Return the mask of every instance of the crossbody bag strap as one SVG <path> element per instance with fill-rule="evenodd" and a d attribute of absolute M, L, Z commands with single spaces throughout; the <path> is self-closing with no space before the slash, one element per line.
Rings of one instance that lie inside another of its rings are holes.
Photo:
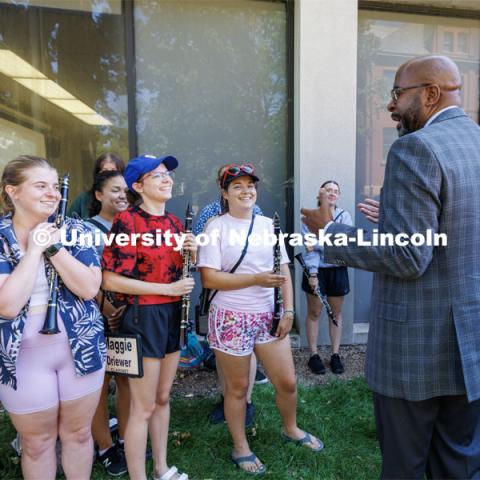
<path fill-rule="evenodd" d="M 333 219 L 333 222 L 336 222 L 341 215 L 343 214 L 345 210 L 341 210 L 337 216 Z"/>
<path fill-rule="evenodd" d="M 243 260 L 247 252 L 248 247 L 249 243 L 249 238 L 252 232 L 255 218 L 255 215 L 252 215 L 252 219 L 249 228 L 246 239 L 246 242 L 241 254 L 239 258 L 236 263 L 228 273 L 234 273 L 237 269 Z M 210 304 L 213 299 L 218 292 L 218 290 L 214 290 L 208 302 Z"/>

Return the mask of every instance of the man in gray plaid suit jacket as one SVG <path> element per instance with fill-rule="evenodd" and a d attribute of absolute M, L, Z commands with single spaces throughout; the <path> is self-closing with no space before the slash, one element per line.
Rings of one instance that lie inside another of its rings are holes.
<path fill-rule="evenodd" d="M 389 152 L 381 195 L 378 230 L 382 232 L 426 235 L 427 230 L 448 235 L 447 246 L 360 246 L 356 241 L 344 246 L 325 246 L 325 261 L 375 272 L 373 286 L 371 319 L 367 353 L 366 378 L 374 393 L 374 407 L 378 434 L 382 455 L 382 478 L 432 478 L 480 478 L 480 250 L 477 244 L 480 237 L 480 129 L 460 108 L 460 75 L 455 64 L 447 57 L 431 56 L 409 60 L 398 69 L 388 108 L 397 124 L 400 138 L 394 142 Z M 356 227 L 330 223 L 331 217 L 325 202 L 319 210 L 301 210 L 311 231 L 326 227 L 326 233 L 356 235 Z"/>

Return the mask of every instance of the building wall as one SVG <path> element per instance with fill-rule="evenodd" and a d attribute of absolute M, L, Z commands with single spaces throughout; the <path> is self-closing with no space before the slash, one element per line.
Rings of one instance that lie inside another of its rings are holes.
<path fill-rule="evenodd" d="M 358 8 L 356 0 L 345 0 L 333 2 L 329 0 L 297 0 L 295 4 L 295 104 L 294 140 L 295 144 L 295 229 L 300 231 L 300 207 L 314 207 L 319 186 L 323 181 L 333 178 L 340 183 L 342 191 L 341 206 L 354 215 L 355 187 L 356 92 L 357 58 L 357 24 Z M 295 297 L 297 320 L 301 332 L 302 344 L 306 345 L 305 330 L 306 300 L 300 287 L 301 279 L 299 269 L 295 269 L 297 277 Z M 353 343 L 353 297 L 355 293 L 353 289 L 345 300 L 343 343 Z M 322 321 L 319 343 L 328 343 L 328 322 Z M 353 288 L 354 271 L 350 270 L 350 283 Z"/>

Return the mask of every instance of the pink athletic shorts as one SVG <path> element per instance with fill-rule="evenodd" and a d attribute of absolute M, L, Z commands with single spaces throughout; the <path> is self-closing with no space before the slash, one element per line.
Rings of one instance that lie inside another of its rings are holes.
<path fill-rule="evenodd" d="M 209 310 L 208 341 L 211 349 L 219 350 L 225 353 L 237 356 L 244 356 L 252 353 L 255 344 L 261 344 L 273 342 L 278 339 L 269 333 L 272 324 L 273 312 L 247 313 L 224 309 L 212 303 Z"/>
<path fill-rule="evenodd" d="M 59 326 L 61 333 L 54 335 L 45 335 L 37 333 L 43 326 L 45 316 L 45 312 L 29 314 L 26 321 L 16 365 L 17 390 L 0 383 L 0 400 L 8 412 L 16 414 L 23 414 L 34 413 L 56 407 L 60 402 L 78 399 L 102 388 L 104 377 L 104 368 L 84 376 L 79 377 L 75 374 L 73 358 L 65 327 L 59 316 Z"/>

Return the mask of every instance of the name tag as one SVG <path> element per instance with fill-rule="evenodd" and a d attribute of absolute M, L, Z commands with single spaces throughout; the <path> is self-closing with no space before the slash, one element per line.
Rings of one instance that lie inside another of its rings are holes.
<path fill-rule="evenodd" d="M 106 373 L 118 375 L 124 375 L 132 377 L 143 377 L 143 362 L 141 344 L 141 339 L 139 335 L 129 334 L 122 334 L 106 333 L 105 335 L 107 350 Z"/>

